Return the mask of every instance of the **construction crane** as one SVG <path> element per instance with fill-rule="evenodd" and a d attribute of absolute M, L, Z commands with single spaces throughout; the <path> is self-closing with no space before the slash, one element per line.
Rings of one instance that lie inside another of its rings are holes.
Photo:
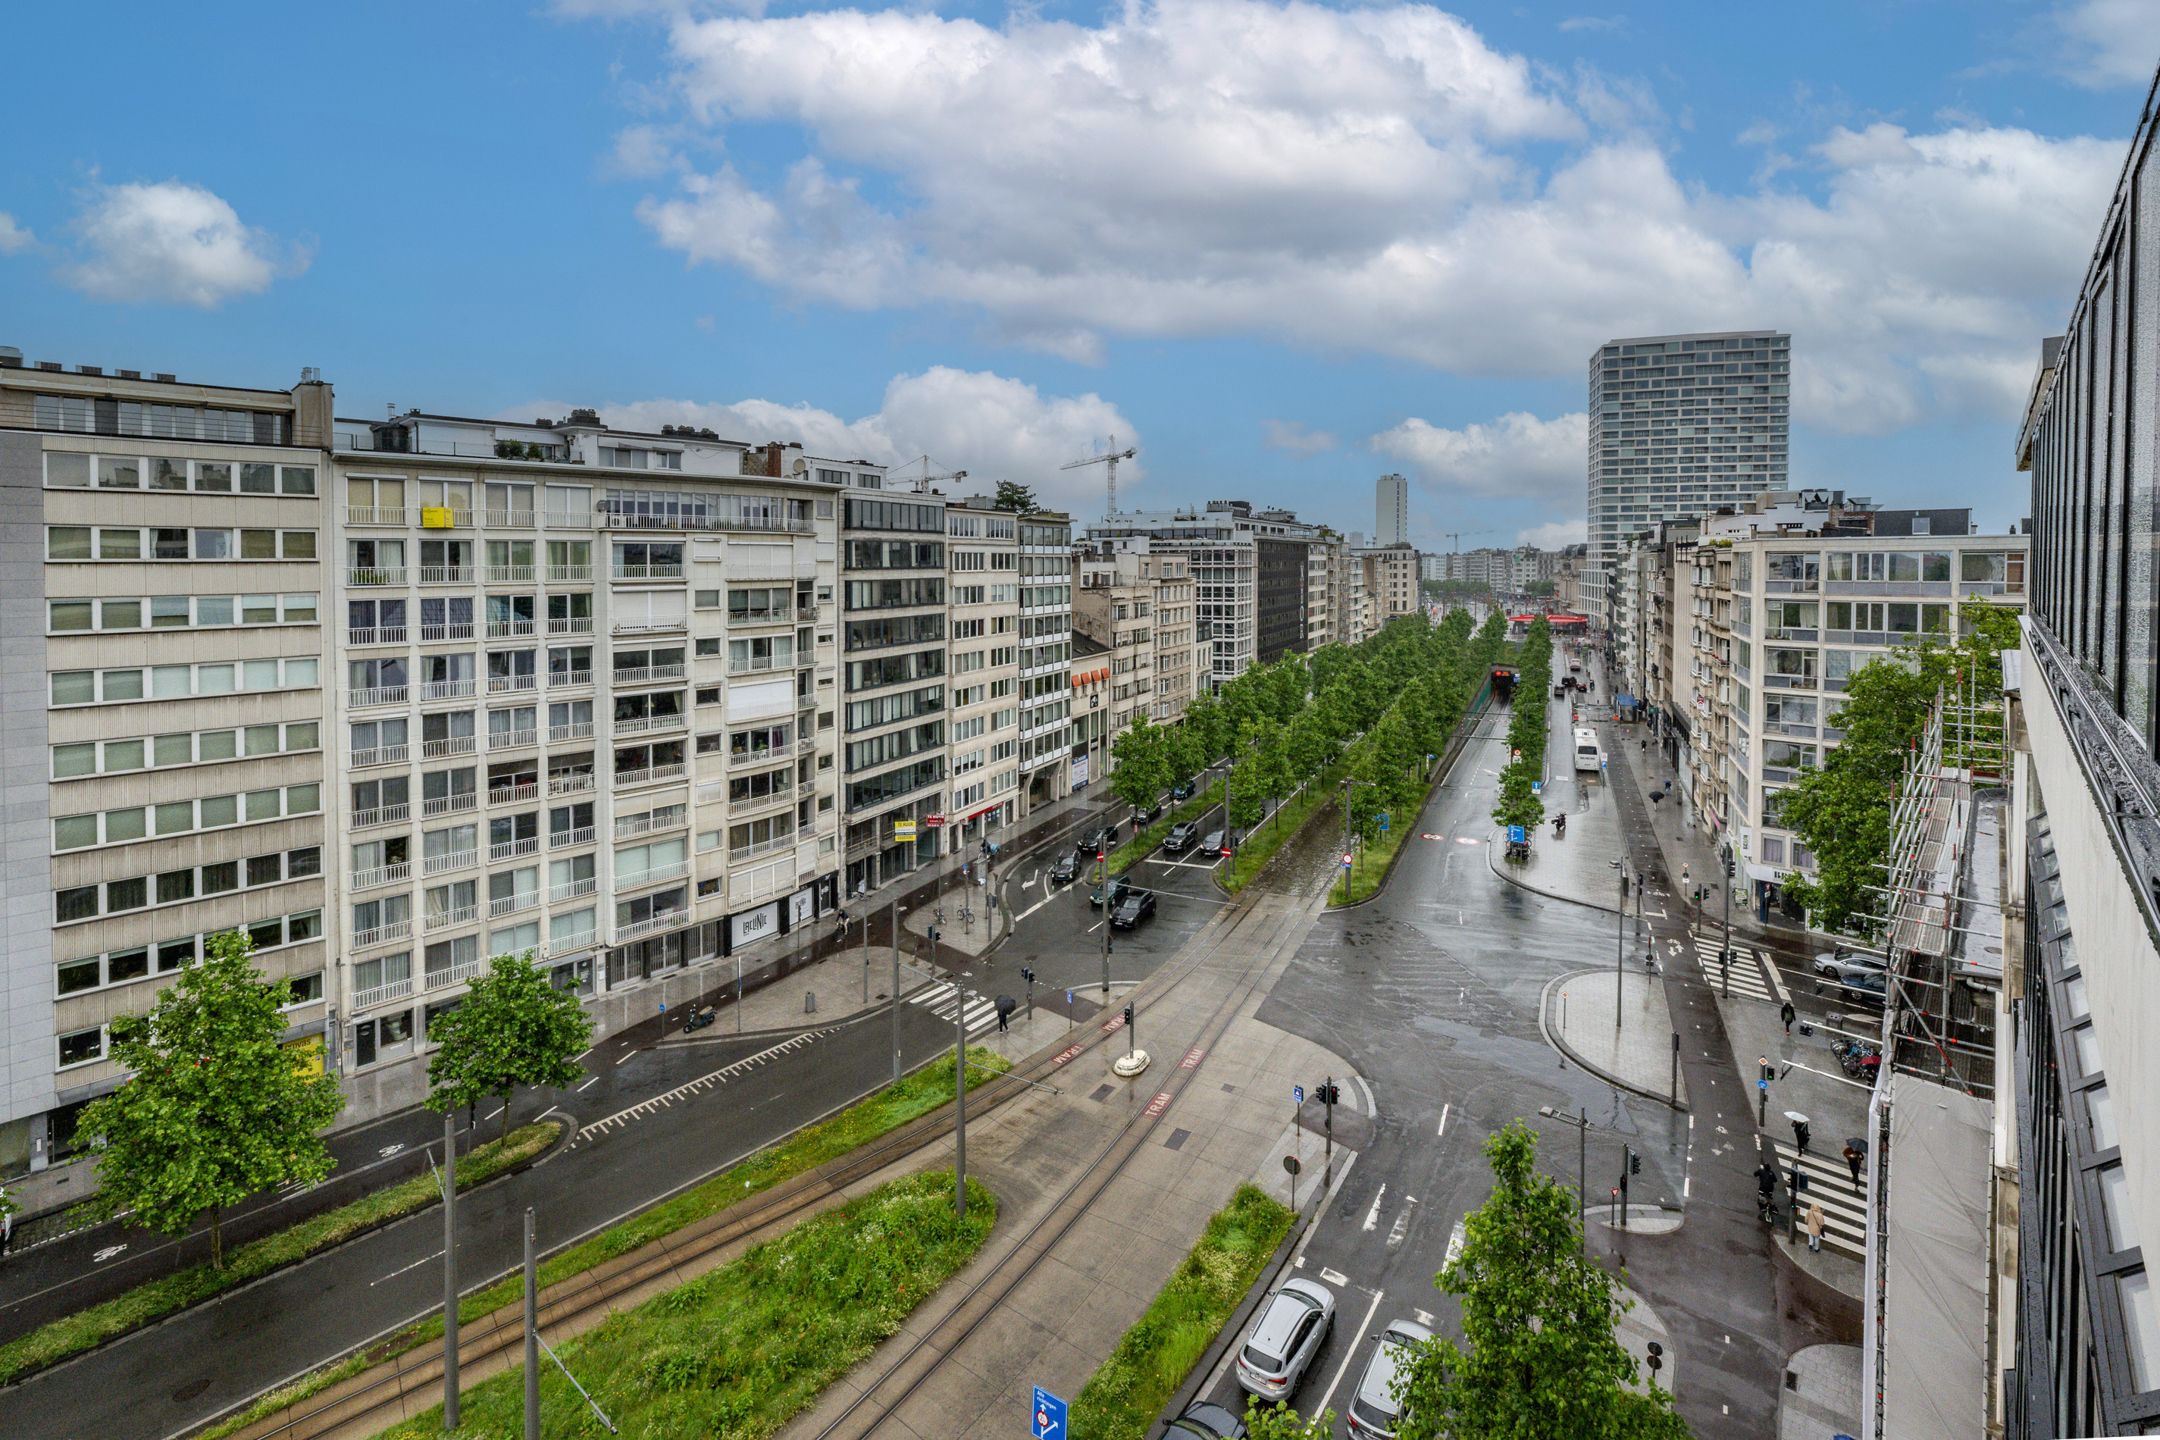
<path fill-rule="evenodd" d="M 916 493 L 928 492 L 933 483 L 956 483 L 967 478 L 969 472 L 964 469 L 944 472 L 933 469 L 934 459 L 926 454 L 887 470 L 889 475 L 895 481 L 907 479 L 901 472 L 920 466 L 922 474 L 912 479 L 912 487 Z"/>
<path fill-rule="evenodd" d="M 1451 540 L 1451 553 L 1459 553 L 1459 541 L 1466 536 L 1473 537 L 1493 532 L 1489 528 L 1463 532 L 1439 532 L 1446 538 Z"/>
<path fill-rule="evenodd" d="M 1109 438 L 1108 449 L 1103 453 L 1073 461 L 1061 466 L 1061 470 L 1070 470 L 1098 464 L 1105 465 L 1107 474 L 1108 505 L 1106 519 L 1116 514 L 1116 480 L 1117 466 L 1120 460 L 1130 460 L 1136 457 L 1136 449 L 1129 447 L 1120 452 L 1116 446 L 1115 435 Z"/>

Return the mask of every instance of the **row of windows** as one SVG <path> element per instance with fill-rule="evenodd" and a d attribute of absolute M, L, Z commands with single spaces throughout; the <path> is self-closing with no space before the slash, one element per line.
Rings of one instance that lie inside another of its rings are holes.
<path fill-rule="evenodd" d="M 311 561 L 317 558 L 316 531 L 237 528 L 48 526 L 47 531 L 47 559 L 55 561 L 179 561 L 270 560 Z"/>
<path fill-rule="evenodd" d="M 321 809 L 320 784 L 308 783 L 286 787 L 273 787 L 237 794 L 211 796 L 53 818 L 53 847 L 56 852 L 177 835 L 316 813 Z"/>
<path fill-rule="evenodd" d="M 147 946 L 128 947 L 74 960 L 60 961 L 56 966 L 56 992 L 60 997 L 174 972 L 203 958 L 208 940 L 223 929 L 178 937 Z M 322 911 L 316 909 L 253 922 L 241 928 L 253 940 L 255 953 L 322 937 Z M 321 998 L 318 984 L 313 998 Z M 307 1003 L 296 997 L 295 1003 Z"/>
<path fill-rule="evenodd" d="M 153 904 L 160 906 L 312 877 L 321 874 L 321 848 L 312 846 L 254 856 L 244 861 L 224 861 L 88 885 L 65 888 L 55 892 L 55 925 L 62 925 L 143 909 Z"/>
<path fill-rule="evenodd" d="M 55 451 L 45 456 L 45 484 L 57 488 L 93 488 L 207 493 L 310 496 L 317 494 L 317 471 L 313 465 L 276 465 L 266 462 L 193 461 L 166 457 L 114 456 Z"/>
<path fill-rule="evenodd" d="M 216 762 L 319 749 L 319 724 L 309 721 L 271 724 L 89 742 L 62 743 L 52 747 L 52 773 L 55 780 Z"/>
<path fill-rule="evenodd" d="M 847 529 L 929 533 L 944 533 L 944 512 L 942 506 L 850 496 L 846 498 L 843 524 Z"/>
<path fill-rule="evenodd" d="M 154 596 L 104 599 L 55 599 L 48 602 L 49 633 L 119 632 L 155 629 L 217 628 L 280 624 L 312 624 L 318 622 L 318 597 L 314 594 L 275 595 Z"/>
<path fill-rule="evenodd" d="M 59 707 L 313 688 L 319 685 L 319 663 L 314 657 L 203 664 L 53 672 L 49 678 L 51 705 Z"/>

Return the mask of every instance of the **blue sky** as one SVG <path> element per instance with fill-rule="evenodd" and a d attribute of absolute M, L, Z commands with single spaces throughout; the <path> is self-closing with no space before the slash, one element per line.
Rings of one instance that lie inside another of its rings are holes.
<path fill-rule="evenodd" d="M 1990 529 L 2026 513 L 2009 443 L 2038 342 L 2064 319 L 2160 51 L 2160 5 L 2140 0 L 1893 0 L 1801 6 L 1323 5 L 1197 0 L 1120 7 L 956 5 L 857 10 L 676 0 L 563 0 L 553 5 L 218 6 L 35 7 L 17 15 L 0 75 L 27 138 L 0 158 L 0 340 L 40 357 L 280 386 L 319 365 L 352 415 L 393 406 L 520 416 L 593 403 L 619 423 L 695 418 L 744 439 L 801 438 L 819 450 L 1017 478 L 1085 511 L 1099 492 L 1056 467 L 1115 432 L 1142 450 L 1126 499 L 1150 505 L 1242 494 L 1354 529 L 1370 527 L 1373 475 L 1410 472 L 1416 532 L 1436 549 L 1580 531 L 1584 363 L 1602 338 L 1677 329 L 1786 327 L 1796 334 L 1794 478 L 1909 503 L 1972 503 Z"/>

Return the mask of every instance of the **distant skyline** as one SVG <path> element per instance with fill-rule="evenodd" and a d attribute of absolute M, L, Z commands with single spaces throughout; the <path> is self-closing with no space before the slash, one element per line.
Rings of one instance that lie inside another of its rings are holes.
<path fill-rule="evenodd" d="M 2160 5 L 2106 0 L 1846 0 L 1795 8 L 1329 5 L 1192 0 L 1102 8 L 938 3 L 860 10 L 692 0 L 560 0 L 535 7 L 386 5 L 353 11 L 231 3 L 212 25 L 186 10 L 35 7 L 17 16 L 5 79 L 15 114 L 51 120 L 0 167 L 0 340 L 38 358 L 280 386 L 319 365 L 352 416 L 403 406 L 528 418 L 590 404 L 617 425 L 691 421 L 749 441 L 798 438 L 820 452 L 1018 480 L 1085 518 L 1100 510 L 1100 470 L 1060 471 L 1116 435 L 1140 453 L 1118 476 L 1122 503 L 1156 507 L 1237 496 L 1363 531 L 1380 474 L 1410 476 L 1410 539 L 1428 550 L 1583 537 L 1587 364 L 1599 343 L 1623 335 L 1772 327 L 1793 333 L 1792 482 L 1868 494 L 1887 505 L 1967 504 L 1990 531 L 2027 513 L 2009 448 L 2042 337 L 2062 328 L 2160 50 Z"/>

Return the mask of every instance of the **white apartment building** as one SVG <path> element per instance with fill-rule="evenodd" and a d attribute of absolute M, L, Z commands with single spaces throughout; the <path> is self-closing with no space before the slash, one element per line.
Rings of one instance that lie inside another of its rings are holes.
<path fill-rule="evenodd" d="M 1375 546 L 1409 545 L 1409 483 L 1403 475 L 1391 473 L 1382 475 L 1375 483 Z"/>
<path fill-rule="evenodd" d="M 1073 714 L 1071 673 L 1073 616 L 1072 524 L 1068 514 L 1038 511 L 1020 518 L 1019 644 L 1021 725 L 1020 746 L 1024 814 L 1064 797 L 1076 778 L 1084 781 L 1070 723 Z"/>
<path fill-rule="evenodd" d="M 1351 551 L 1352 563 L 1360 569 L 1365 604 L 1363 622 L 1358 638 L 1363 639 L 1377 632 L 1393 619 L 1422 613 L 1421 592 L 1418 576 L 1418 553 L 1407 545 L 1392 545 Z"/>
<path fill-rule="evenodd" d="M 949 501 L 946 507 L 950 670 L 950 745 L 949 794 L 943 809 L 949 845 L 958 850 L 978 843 L 992 830 L 1018 819 L 1020 778 L 1020 682 L 1019 635 L 1023 615 L 1016 597 L 1020 556 L 1019 519 L 1012 512 L 996 509 L 986 497 Z"/>
<path fill-rule="evenodd" d="M 1588 500 L 1590 567 L 1583 598 L 1597 620 L 1611 623 L 1605 576 L 1626 538 L 1664 520 L 1740 506 L 1762 492 L 1784 489 L 1788 474 L 1790 336 L 1771 330 L 1614 339 L 1600 348 L 1589 363 Z"/>

